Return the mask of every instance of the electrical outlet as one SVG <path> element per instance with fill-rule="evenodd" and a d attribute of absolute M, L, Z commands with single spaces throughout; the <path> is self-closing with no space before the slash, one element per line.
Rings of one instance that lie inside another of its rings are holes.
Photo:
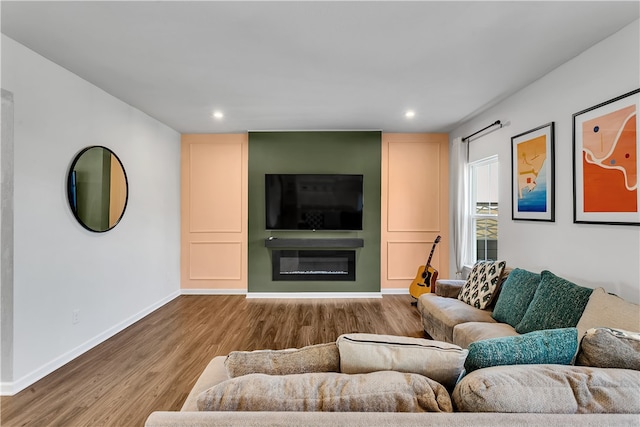
<path fill-rule="evenodd" d="M 79 323 L 79 314 L 80 310 L 78 309 L 74 309 L 72 313 L 72 324 L 76 324 Z"/>

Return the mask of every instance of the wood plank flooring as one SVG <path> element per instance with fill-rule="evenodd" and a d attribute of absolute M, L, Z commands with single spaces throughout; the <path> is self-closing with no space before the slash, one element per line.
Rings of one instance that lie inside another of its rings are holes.
<path fill-rule="evenodd" d="M 380 299 L 301 299 L 261 300 L 230 296 L 180 296 L 143 319 L 14 396 L 0 398 L 0 426 L 62 426 L 67 427 L 96 426 L 142 426 L 150 413 L 157 410 L 179 410 L 192 386 L 208 362 L 216 355 L 224 355 L 234 350 L 276 349 L 289 348 L 334 341 L 340 334 L 355 332 L 424 337 L 419 315 L 409 295 L 388 295 Z"/>

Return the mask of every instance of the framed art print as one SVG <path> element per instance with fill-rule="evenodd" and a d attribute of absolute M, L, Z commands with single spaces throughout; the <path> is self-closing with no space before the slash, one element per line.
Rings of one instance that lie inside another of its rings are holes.
<path fill-rule="evenodd" d="M 639 152 L 638 125 L 638 111 L 640 104 L 640 88 L 628 93 L 574 114 L 573 121 L 574 223 L 600 223 L 626 225 L 640 225 L 640 201 L 638 187 Z"/>
<path fill-rule="evenodd" d="M 553 222 L 555 218 L 555 210 L 554 201 L 555 197 L 554 166 L 554 121 L 518 135 L 511 138 L 512 162 L 512 219 L 517 220 L 548 221 Z"/>

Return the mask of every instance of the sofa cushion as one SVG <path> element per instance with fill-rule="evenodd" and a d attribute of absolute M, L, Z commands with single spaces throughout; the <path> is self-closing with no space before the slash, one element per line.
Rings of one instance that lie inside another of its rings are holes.
<path fill-rule="evenodd" d="M 468 322 L 455 325 L 453 332 L 453 343 L 463 348 L 468 348 L 471 343 L 482 340 L 494 338 L 513 336 L 520 336 L 511 325 L 504 323 L 469 322 Z"/>
<path fill-rule="evenodd" d="M 272 350 L 238 351 L 231 352 L 227 357 L 225 364 L 228 374 L 231 378 L 254 373 L 261 373 L 275 375 L 297 374 L 311 372 L 338 372 L 340 367 L 339 360 L 339 354 L 336 343 L 330 343 L 307 346 L 299 349 Z"/>
<path fill-rule="evenodd" d="M 504 269 L 506 265 L 506 261 L 478 261 L 474 266 L 465 284 L 458 295 L 458 299 L 470 305 L 480 309 L 485 309 L 490 305 L 497 292 Z"/>
<path fill-rule="evenodd" d="M 640 413 L 640 400 L 637 395 L 640 384 L 640 371 L 617 369 L 605 369 L 577 366 L 545 365 L 517 365 L 513 366 L 497 366 L 475 371 L 464 377 L 458 384 L 451 395 L 457 410 L 467 412 L 515 412 L 575 414 L 580 413 Z"/>
<path fill-rule="evenodd" d="M 516 331 L 522 334 L 537 330 L 574 327 L 576 326 L 583 312 L 593 290 L 575 284 L 557 276 L 546 270 L 541 273 L 541 281 L 530 304 L 521 321 L 515 327 Z"/>
<path fill-rule="evenodd" d="M 340 355 L 340 365 L 342 373 L 351 374 L 367 373 L 377 371 L 395 371 L 420 374 L 430 378 L 452 389 L 462 373 L 464 368 L 464 364 L 468 351 L 456 345 L 440 341 L 406 337 L 370 334 L 346 334 L 341 336 L 336 340 Z"/>
<path fill-rule="evenodd" d="M 317 373 L 282 375 L 251 374 L 234 378 L 214 386 L 200 394 L 198 401 L 198 409 L 202 411 L 350 411 L 369 412 L 452 412 L 452 406 L 449 394 L 442 385 L 421 375 L 387 371 L 353 375 L 337 373 Z"/>
<path fill-rule="evenodd" d="M 502 365 L 537 364 L 570 364 L 576 354 L 578 348 L 577 333 L 577 328 L 567 328 L 536 331 L 518 336 L 493 338 L 475 342 L 469 344 L 469 353 L 464 366 L 468 372 L 487 367 Z"/>
<path fill-rule="evenodd" d="M 595 328 L 588 330 L 581 342 L 580 349 L 576 361 L 576 365 L 580 365 L 605 368 L 620 368 L 640 370 L 640 333 L 635 333 L 618 329 L 604 328 Z"/>
<path fill-rule="evenodd" d="M 541 279 L 541 275 L 517 268 L 512 271 L 504 282 L 502 286 L 494 308 L 492 316 L 496 321 L 508 324 L 515 328 L 522 319 L 537 289 Z"/>
<path fill-rule="evenodd" d="M 483 322 L 496 323 L 489 310 L 481 310 L 453 298 L 441 297 L 431 293 L 427 293 L 420 296 L 417 305 L 422 317 L 423 328 L 433 339 L 448 342 L 453 342 L 453 330 L 456 325 L 466 322 Z"/>
<path fill-rule="evenodd" d="M 590 296 L 584 311 L 577 325 L 580 337 L 584 336 L 587 330 L 593 328 L 605 327 L 630 331 L 640 331 L 640 305 L 625 300 L 615 295 L 609 294 L 602 288 L 595 288 Z"/>

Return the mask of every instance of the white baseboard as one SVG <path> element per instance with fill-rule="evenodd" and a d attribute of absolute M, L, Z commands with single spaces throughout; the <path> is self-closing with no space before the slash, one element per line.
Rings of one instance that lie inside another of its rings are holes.
<path fill-rule="evenodd" d="M 260 298 L 271 299 L 318 299 L 322 298 L 326 299 L 330 298 L 332 299 L 347 298 L 351 299 L 362 298 L 382 298 L 382 294 L 379 292 L 247 292 L 247 299 L 256 299 Z"/>
<path fill-rule="evenodd" d="M 21 390 L 15 390 L 15 382 L 0 382 L 0 396 L 11 396 L 15 394 Z"/>
<path fill-rule="evenodd" d="M 409 294 L 408 288 L 389 288 L 380 290 L 382 292 L 292 292 L 251 292 L 241 289 L 183 289 L 180 291 L 181 295 L 246 295 L 247 298 L 338 298 L 380 298 L 384 295 L 403 294 Z"/>
<path fill-rule="evenodd" d="M 383 295 L 389 295 L 398 294 L 400 295 L 409 294 L 409 289 L 407 288 L 385 288 L 387 289 L 382 289 L 381 291 Z"/>
<path fill-rule="evenodd" d="M 93 338 L 17 380 L 12 382 L 0 382 L 0 396 L 11 396 L 25 389 L 47 375 L 115 335 L 174 299 L 180 295 L 245 295 L 249 299 L 330 299 L 346 298 L 350 299 L 369 298 L 381 298 L 385 294 L 408 294 L 408 289 L 396 288 L 398 289 L 383 289 L 379 292 L 248 292 L 242 289 L 182 289 L 171 294 Z"/>
<path fill-rule="evenodd" d="M 247 293 L 246 289 L 181 289 L 180 291 L 181 295 L 246 295 Z"/>
<path fill-rule="evenodd" d="M 17 380 L 12 382 L 4 382 L 0 383 L 0 395 L 5 396 L 10 396 L 18 393 L 59 368 L 120 332 L 151 313 L 166 304 L 181 294 L 177 291 L 153 304 L 91 339 Z"/>

